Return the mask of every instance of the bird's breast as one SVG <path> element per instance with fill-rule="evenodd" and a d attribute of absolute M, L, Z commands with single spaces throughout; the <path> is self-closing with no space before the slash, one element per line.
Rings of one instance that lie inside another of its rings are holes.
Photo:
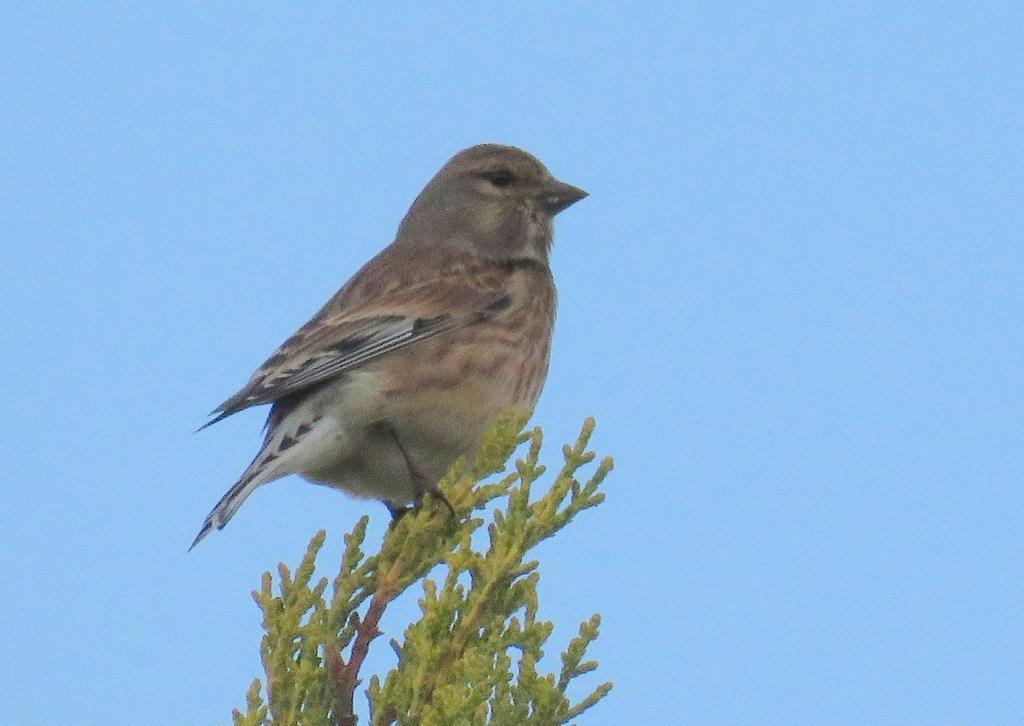
<path fill-rule="evenodd" d="M 554 289 L 535 285 L 514 291 L 511 305 L 478 322 L 419 343 L 381 360 L 377 370 L 381 384 L 383 416 L 401 426 L 403 436 L 423 448 L 453 451 L 453 456 L 474 454 L 484 432 L 497 417 L 512 410 L 530 410 L 537 401 L 547 374 L 554 314 Z"/>

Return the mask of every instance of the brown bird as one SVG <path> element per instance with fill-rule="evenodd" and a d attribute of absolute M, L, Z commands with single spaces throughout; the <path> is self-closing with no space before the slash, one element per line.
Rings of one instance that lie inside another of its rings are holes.
<path fill-rule="evenodd" d="M 357 497 L 381 499 L 396 518 L 428 491 L 443 498 L 436 484 L 458 456 L 473 456 L 485 430 L 500 415 L 512 410 L 529 411 L 535 405 L 546 377 L 557 296 L 548 262 L 555 215 L 587 195 L 582 189 L 556 180 L 536 158 L 519 148 L 484 143 L 456 154 L 425 186 L 402 221 L 395 240 L 368 263 L 258 369 L 242 389 L 210 413 L 215 416 L 204 428 L 250 406 L 271 403 L 263 445 L 251 464 L 206 517 L 192 548 L 214 528 L 222 529 L 248 495 L 259 486 L 295 472 L 310 481 L 341 489 Z"/>

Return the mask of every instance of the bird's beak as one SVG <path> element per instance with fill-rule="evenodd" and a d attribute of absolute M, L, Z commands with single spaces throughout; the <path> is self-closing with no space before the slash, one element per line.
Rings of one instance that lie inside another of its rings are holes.
<path fill-rule="evenodd" d="M 542 187 L 538 196 L 541 206 L 549 213 L 553 215 L 558 213 L 589 195 L 587 192 L 575 186 L 555 180 L 551 180 Z"/>

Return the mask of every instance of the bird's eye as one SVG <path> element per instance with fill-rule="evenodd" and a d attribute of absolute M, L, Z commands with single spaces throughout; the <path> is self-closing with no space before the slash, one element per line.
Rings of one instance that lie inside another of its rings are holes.
<path fill-rule="evenodd" d="M 505 169 L 494 170 L 483 174 L 484 178 L 491 182 L 495 187 L 509 187 L 515 180 L 515 176 L 509 171 Z"/>

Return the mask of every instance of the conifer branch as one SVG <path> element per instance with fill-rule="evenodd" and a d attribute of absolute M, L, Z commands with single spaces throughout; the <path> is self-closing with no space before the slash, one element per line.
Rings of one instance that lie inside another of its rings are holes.
<path fill-rule="evenodd" d="M 313 582 L 316 558 L 327 535 L 322 531 L 315 535 L 294 574 L 282 563 L 277 572 L 277 594 L 271 573 L 264 573 L 260 590 L 252 594 L 263 613 L 264 635 L 261 652 L 267 683 L 265 704 L 258 678 L 246 693 L 246 712 L 233 711 L 234 726 L 357 726 L 355 694 L 363 678 L 360 673 L 372 643 L 381 635 L 380 622 L 387 606 L 414 584 L 422 581 L 421 618 L 406 629 L 403 641 L 390 640 L 398 661 L 384 679 L 372 675 L 367 692 L 371 724 L 558 724 L 577 717 L 607 694 L 612 684 L 603 684 L 574 704 L 566 693 L 573 681 L 598 667 L 583 657 L 598 633 L 599 615 L 585 622 L 562 656 L 561 673 L 541 677 L 536 669 L 553 624 L 537 620 L 538 562 L 524 559 L 531 549 L 566 526 L 577 514 L 604 501 L 598 489 L 613 464 L 603 459 L 584 483 L 575 478 L 596 456 L 586 449 L 595 424 L 588 418 L 576 443 L 563 449 L 564 462 L 546 493 L 533 499 L 532 493 L 546 468 L 539 463 L 542 435 L 539 429 L 521 433 L 522 420 L 503 420 L 486 438 L 472 473 L 457 464 L 441 484 L 458 517 L 429 507 L 407 514 L 388 532 L 376 554 L 363 552 L 368 518 L 363 516 L 345 539 L 345 549 L 328 598 L 326 577 Z M 474 544 L 474 535 L 485 522 L 473 513 L 490 510 L 499 500 L 506 503 L 493 511 L 485 550 Z M 480 482 L 502 470 L 511 452 L 528 442 L 526 453 L 503 478 Z M 440 583 L 423 577 L 439 564 L 447 572 Z"/>

